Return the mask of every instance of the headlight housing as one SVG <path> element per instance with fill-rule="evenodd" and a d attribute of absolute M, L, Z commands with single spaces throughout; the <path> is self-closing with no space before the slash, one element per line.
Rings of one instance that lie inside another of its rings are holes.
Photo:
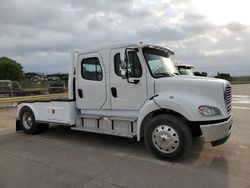
<path fill-rule="evenodd" d="M 203 105 L 204 106 L 200 106 L 198 109 L 199 113 L 204 116 L 212 116 L 221 115 L 221 111 L 216 107 Z"/>

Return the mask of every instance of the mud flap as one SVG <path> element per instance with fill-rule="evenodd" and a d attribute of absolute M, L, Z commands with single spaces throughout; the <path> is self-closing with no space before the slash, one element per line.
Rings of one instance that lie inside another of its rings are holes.
<path fill-rule="evenodd" d="M 17 119 L 16 122 L 16 131 L 18 131 L 22 130 L 20 123 L 20 120 Z"/>

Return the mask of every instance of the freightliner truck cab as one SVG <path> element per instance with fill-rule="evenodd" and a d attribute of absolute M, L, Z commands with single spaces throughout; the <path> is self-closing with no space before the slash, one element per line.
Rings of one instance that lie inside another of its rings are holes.
<path fill-rule="evenodd" d="M 39 101 L 23 102 L 18 105 L 18 114 L 16 128 L 30 134 L 34 134 L 45 131 L 52 122 L 59 125 L 68 126 L 73 130 L 97 133 L 132 138 L 136 137 L 138 141 L 143 139 L 148 150 L 158 157 L 166 160 L 175 161 L 180 160 L 189 150 L 192 144 L 192 137 L 203 136 L 205 141 L 215 146 L 223 143 L 229 138 L 232 126 L 233 118 L 231 110 L 231 84 L 225 80 L 210 78 L 180 76 L 170 58 L 175 53 L 168 48 L 140 43 L 132 43 L 82 50 L 74 50 L 72 54 L 72 62 L 69 73 L 68 99 L 62 100 Z"/>

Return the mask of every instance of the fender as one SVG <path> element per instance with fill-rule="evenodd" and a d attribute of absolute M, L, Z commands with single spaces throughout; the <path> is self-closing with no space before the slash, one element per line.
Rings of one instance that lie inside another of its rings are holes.
<path fill-rule="evenodd" d="M 227 117 L 227 114 L 221 113 L 223 114 L 222 115 L 207 117 L 202 116 L 198 111 L 199 106 L 203 105 L 214 106 L 221 110 L 222 113 L 224 110 L 217 102 L 210 98 L 196 94 L 192 92 L 184 92 L 186 93 L 180 92 L 174 92 L 169 91 L 171 92 L 163 92 L 159 93 L 159 96 L 155 98 L 155 102 L 162 108 L 164 108 L 172 110 L 177 112 L 183 116 L 189 121 L 206 121 L 222 119 Z"/>
<path fill-rule="evenodd" d="M 198 109 L 199 106 L 204 105 L 216 106 L 217 107 L 222 111 L 222 110 L 215 101 L 209 99 L 198 95 L 194 95 L 193 93 L 184 92 L 186 93 L 178 92 L 172 92 L 166 91 L 168 92 L 162 92 L 157 95 L 153 100 L 148 100 L 139 111 L 139 116 L 137 122 L 137 139 L 139 142 L 140 138 L 140 132 L 142 124 L 142 122 L 146 116 L 152 112 L 160 109 L 164 109 L 171 110 L 180 114 L 184 117 L 189 121 L 198 121 L 211 120 L 222 119 L 224 115 L 213 117 L 203 117 L 203 116 L 199 114 Z"/>
<path fill-rule="evenodd" d="M 140 141 L 140 133 L 141 125 L 143 120 L 148 114 L 152 112 L 160 109 L 160 107 L 156 104 L 154 100 L 153 99 L 151 100 L 147 100 L 144 104 L 139 111 L 137 123 L 137 140 Z"/>
<path fill-rule="evenodd" d="M 29 102 L 31 103 L 27 102 L 22 102 L 24 103 L 20 103 L 18 104 L 17 113 L 18 120 L 20 117 L 20 110 L 24 107 L 28 107 L 33 111 L 36 121 L 37 119 L 37 117 L 38 111 L 35 105 L 33 104 L 35 103 Z"/>

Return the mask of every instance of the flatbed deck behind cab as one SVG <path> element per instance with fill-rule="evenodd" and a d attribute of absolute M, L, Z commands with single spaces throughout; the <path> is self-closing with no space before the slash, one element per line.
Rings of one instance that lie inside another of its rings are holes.
<path fill-rule="evenodd" d="M 192 142 L 192 137 L 204 136 L 205 142 L 210 142 L 214 145 L 222 144 L 229 138 L 233 121 L 233 116 L 231 112 L 231 87 L 228 81 L 210 78 L 194 77 L 189 77 L 178 75 L 178 72 L 172 62 L 170 57 L 175 54 L 172 50 L 160 46 L 141 44 L 124 44 L 84 50 L 75 50 L 72 54 L 72 62 L 69 74 L 69 85 L 68 90 L 69 96 L 67 100 L 58 100 L 25 102 L 18 104 L 17 130 L 21 129 L 27 133 L 34 134 L 47 130 L 49 124 L 54 123 L 69 127 L 73 130 L 98 133 L 131 138 L 136 137 L 139 142 L 143 136 L 147 149 L 162 159 L 175 161 L 180 159 L 187 153 L 191 146 Z"/>

